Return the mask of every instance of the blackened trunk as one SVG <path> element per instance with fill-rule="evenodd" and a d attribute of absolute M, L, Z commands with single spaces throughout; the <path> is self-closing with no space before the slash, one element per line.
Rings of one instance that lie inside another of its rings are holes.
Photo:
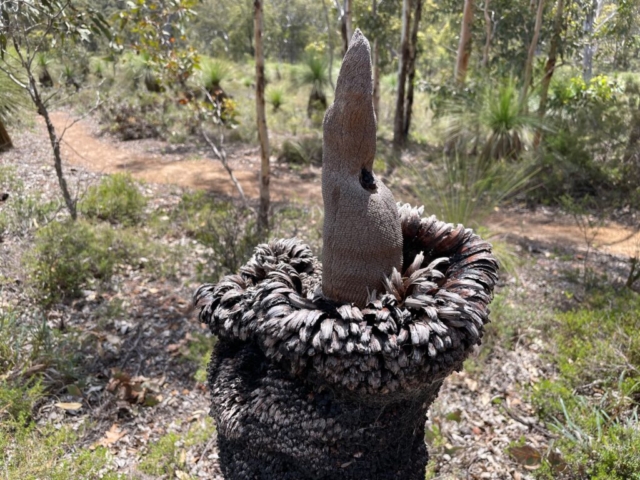
<path fill-rule="evenodd" d="M 409 36 L 411 9 L 411 0 L 403 0 L 402 17 L 402 26 L 401 49 L 399 60 L 397 89 L 395 117 L 394 122 L 393 147 L 396 158 L 399 154 L 404 144 L 403 128 L 404 124 L 404 113 L 405 89 L 408 70 L 408 64 L 410 53 Z M 395 165 L 390 165 L 390 170 L 394 169 Z M 398 163 L 398 157 L 393 161 Z"/>
<path fill-rule="evenodd" d="M 13 148 L 13 144 L 11 139 L 2 121 L 0 119 L 0 152 Z"/>
<path fill-rule="evenodd" d="M 405 115 L 403 127 L 403 140 L 405 143 L 408 138 L 410 128 L 412 113 L 412 109 L 414 98 L 414 91 L 416 71 L 417 47 L 419 26 L 421 18 L 423 0 L 415 0 L 415 7 L 411 38 L 409 63 L 408 68 L 408 78 L 407 95 L 405 107 Z"/>

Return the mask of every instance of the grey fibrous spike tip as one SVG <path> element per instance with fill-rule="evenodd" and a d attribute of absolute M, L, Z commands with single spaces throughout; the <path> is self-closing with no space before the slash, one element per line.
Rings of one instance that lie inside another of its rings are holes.
<path fill-rule="evenodd" d="M 369 43 L 358 29 L 353 36 L 348 50 L 344 58 L 337 84 L 335 100 L 325 115 L 323 141 L 323 168 L 322 187 L 325 215 L 323 231 L 324 273 L 322 281 L 323 294 L 329 299 L 352 302 L 362 307 L 367 297 L 367 291 L 382 290 L 384 277 L 401 268 L 402 238 L 398 214 L 393 195 L 373 172 L 373 165 L 376 149 L 376 121 L 373 105 L 372 73 Z"/>

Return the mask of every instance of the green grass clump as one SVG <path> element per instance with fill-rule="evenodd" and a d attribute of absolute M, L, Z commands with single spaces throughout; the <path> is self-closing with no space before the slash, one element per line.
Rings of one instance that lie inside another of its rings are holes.
<path fill-rule="evenodd" d="M 307 166 L 312 164 L 317 165 L 321 164 L 322 160 L 322 138 L 317 135 L 305 135 L 293 140 L 286 139 L 282 144 L 278 160 L 294 166 Z"/>
<path fill-rule="evenodd" d="M 284 95 L 285 97 L 284 91 L 280 88 L 270 88 L 267 92 L 267 99 L 268 103 L 272 106 L 274 112 L 278 111 L 284 102 Z"/>
<path fill-rule="evenodd" d="M 67 329 L 65 333 L 50 328 L 44 317 L 32 316 L 32 312 L 22 312 L 0 308 L 0 409 L 0 470 L 6 478 L 18 480 L 40 478 L 64 480 L 71 478 L 99 478 L 114 479 L 119 477 L 105 470 L 108 463 L 108 451 L 100 447 L 94 451 L 75 447 L 82 433 L 82 427 L 77 433 L 69 426 L 57 427 L 51 423 L 36 424 L 37 407 L 45 398 L 48 392 L 61 390 L 65 384 L 78 380 L 78 367 L 81 361 L 82 342 L 77 332 Z"/>
<path fill-rule="evenodd" d="M 145 196 L 141 193 L 134 180 L 127 174 L 115 174 L 104 177 L 98 186 L 91 186 L 80 204 L 80 210 L 88 217 L 126 225 L 133 225 L 139 223 L 142 218 L 147 202 Z"/>
<path fill-rule="evenodd" d="M 589 300 L 585 308 L 559 314 L 550 331 L 551 338 L 557 350 L 552 357 L 558 369 L 558 378 L 543 380 L 535 386 L 533 396 L 540 415 L 559 436 L 554 445 L 561 451 L 563 458 L 561 465 L 546 462 L 539 474 L 540 478 L 556 478 L 559 473 L 576 475 L 580 478 L 607 479 L 640 479 L 640 434 L 639 430 L 640 388 L 640 298 L 634 293 L 608 291 Z"/>
<path fill-rule="evenodd" d="M 186 467 L 185 463 L 186 451 L 193 447 L 200 445 L 206 445 L 210 438 L 215 432 L 215 427 L 209 417 L 194 424 L 184 433 L 172 432 L 168 433 L 151 445 L 149 451 L 142 459 L 138 467 L 142 472 L 156 477 L 169 478 L 180 478 L 176 472 L 181 472 L 186 475 L 182 469 Z"/>

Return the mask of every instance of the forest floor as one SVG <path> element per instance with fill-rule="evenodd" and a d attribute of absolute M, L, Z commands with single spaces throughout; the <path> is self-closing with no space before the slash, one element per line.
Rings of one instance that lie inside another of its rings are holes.
<path fill-rule="evenodd" d="M 83 380 L 80 386 L 54 388 L 38 403 L 34 418 L 42 431 L 48 425 L 77 432 L 77 439 L 65 447 L 59 457 L 72 461 L 97 450 L 106 452 L 98 470 L 76 478 L 103 478 L 119 472 L 127 478 L 221 478 L 217 462 L 215 427 L 207 417 L 209 400 L 204 382 L 204 361 L 212 343 L 191 305 L 191 297 L 198 284 L 196 270 L 204 251 L 192 238 L 174 235 L 160 240 L 169 247 L 184 252 L 175 262 L 172 276 L 155 275 L 132 264 L 121 269 L 109 291 L 85 291 L 83 298 L 68 305 L 59 305 L 43 314 L 48 326 L 78 333 L 83 340 Z M 556 375 L 537 322 L 519 319 L 547 316 L 554 308 L 567 308 L 579 302 L 581 291 L 574 278 L 586 262 L 585 231 L 552 210 L 513 210 L 495 213 L 489 226 L 495 231 L 507 232 L 522 261 L 517 279 L 504 276 L 498 290 L 496 310 L 516 312 L 509 321 L 499 315 L 489 327 L 485 343 L 463 371 L 448 379 L 430 414 L 426 432 L 431 456 L 428 479 L 527 479 L 553 451 L 552 440 L 556 437 L 538 418 L 529 397 L 532 386 L 541 379 Z M 141 188 L 150 199 L 149 210 L 169 210 L 177 205 L 184 191 L 204 187 L 225 196 L 236 195 L 222 166 L 202 152 L 177 147 L 156 141 L 119 142 L 97 134 L 96 125 L 88 118 L 72 125 L 64 135 L 65 171 L 77 192 L 97 183 L 103 174 L 125 171 L 146 182 Z M 0 156 L 0 166 L 11 166 L 24 186 L 24 193 L 57 198 L 57 187 L 44 131 L 38 123 L 34 129 L 14 133 L 15 149 Z M 29 282 L 20 259 L 32 244 L 32 232 L 12 232 L 0 241 L 1 308 L 20 309 L 23 321 L 42 321 L 25 284 Z M 599 227 L 588 260 L 593 270 L 606 272 L 611 279 L 624 280 L 629 256 L 638 250 L 638 233 L 613 221 Z M 280 201 L 320 202 L 320 171 L 314 167 L 302 172 L 275 164 L 271 195 Z M 257 149 L 250 145 L 230 148 L 230 162 L 249 197 L 257 196 Z M 68 114 L 60 112 L 53 114 L 58 132 L 71 123 Z M 9 449 L 4 456 L 19 455 Z"/>

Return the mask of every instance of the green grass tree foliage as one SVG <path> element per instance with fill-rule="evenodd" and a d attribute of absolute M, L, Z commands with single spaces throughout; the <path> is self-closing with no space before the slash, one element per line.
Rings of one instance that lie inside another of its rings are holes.
<path fill-rule="evenodd" d="M 329 83 L 327 66 L 325 60 L 319 56 L 315 55 L 308 55 L 297 76 L 296 83 L 301 86 L 303 85 L 310 86 L 311 88 L 307 109 L 308 117 L 311 118 L 315 112 L 324 112 L 327 107 L 327 99 L 325 90 Z"/>
<path fill-rule="evenodd" d="M 448 145 L 454 145 L 460 154 L 479 155 L 487 165 L 500 159 L 518 160 L 525 151 L 531 148 L 535 131 L 539 128 L 548 130 L 547 124 L 536 115 L 530 114 L 526 111 L 519 99 L 519 91 L 515 80 L 511 78 L 501 81 L 498 85 L 486 84 L 471 101 L 459 101 L 449 107 L 450 113 L 443 118 Z"/>
<path fill-rule="evenodd" d="M 11 138 L 5 127 L 16 120 L 20 111 L 25 108 L 28 102 L 28 98 L 25 91 L 16 84 L 4 73 L 0 71 L 0 90 L 2 93 L 0 96 L 0 151 L 11 148 L 13 146 Z"/>

